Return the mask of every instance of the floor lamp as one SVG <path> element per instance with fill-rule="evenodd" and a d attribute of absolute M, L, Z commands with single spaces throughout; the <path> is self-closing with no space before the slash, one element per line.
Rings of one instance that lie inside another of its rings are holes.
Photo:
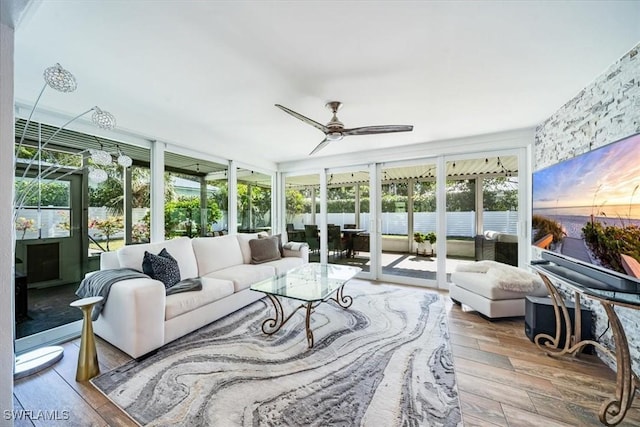
<path fill-rule="evenodd" d="M 29 171 L 33 165 L 37 162 L 38 171 L 37 175 L 31 179 L 21 194 L 14 199 L 14 223 L 16 222 L 18 214 L 31 193 L 36 190 L 40 191 L 42 180 L 59 171 L 62 167 L 54 162 L 43 170 L 41 158 L 43 150 L 56 135 L 72 122 L 93 111 L 92 120 L 95 125 L 104 129 L 113 129 L 115 125 L 115 119 L 113 115 L 97 107 L 93 107 L 74 117 L 61 126 L 43 143 L 40 130 L 38 134 L 38 149 L 28 162 L 21 178 L 26 178 Z M 44 346 L 15 357 L 14 372 L 14 380 L 33 374 L 54 364 L 63 357 L 64 349 L 60 346 Z M 63 68 L 58 64 L 45 69 L 43 76 L 45 83 L 36 100 L 25 124 L 16 152 L 19 153 L 24 141 L 29 124 L 40 99 L 46 88 L 50 87 L 61 92 L 73 92 L 77 87 L 76 79 L 71 73 Z M 101 149 L 99 150 L 88 150 L 95 164 L 104 165 L 110 163 L 112 159 L 110 154 Z M 104 174 L 90 172 L 90 178 L 95 182 L 100 182 L 106 179 L 106 174 L 103 170 L 93 169 Z M 75 171 L 73 170 L 56 177 L 53 181 L 57 180 Z M 14 171 L 16 170 L 18 154 L 14 158 Z M 15 324 L 12 328 L 15 344 Z M 15 247 L 15 231 L 12 236 Z M 109 163 L 105 162 L 108 157 Z"/>

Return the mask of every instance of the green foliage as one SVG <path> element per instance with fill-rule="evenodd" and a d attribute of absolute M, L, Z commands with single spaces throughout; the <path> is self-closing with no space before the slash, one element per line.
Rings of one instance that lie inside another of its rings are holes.
<path fill-rule="evenodd" d="M 621 263 L 621 254 L 625 254 L 640 262 L 640 227 L 630 224 L 622 227 L 614 226 L 607 226 L 596 220 L 587 223 L 582 229 L 585 241 L 587 245 L 603 266 L 622 273 L 626 273 Z"/>
<path fill-rule="evenodd" d="M 208 196 L 213 199 L 218 207 L 223 211 L 228 211 L 228 185 L 227 181 L 218 180 L 214 181 L 208 181 L 207 184 L 217 187 L 218 191 L 214 192 L 213 196 Z"/>
<path fill-rule="evenodd" d="M 534 242 L 541 239 L 549 234 L 553 234 L 553 242 L 556 243 L 561 242 L 566 235 L 566 234 L 559 223 L 553 220 L 540 215 L 532 215 L 532 226 L 535 231 L 533 238 Z"/>
<path fill-rule="evenodd" d="M 447 190 L 446 199 L 446 208 L 448 212 L 467 212 L 476 210 L 475 197 L 475 180 L 470 179 L 468 180 L 448 180 L 446 183 Z"/>
<path fill-rule="evenodd" d="M 200 197 L 183 197 L 176 200 L 165 203 L 165 232 L 168 237 L 184 236 L 193 237 L 202 235 L 200 201 Z M 210 231 L 208 228 L 222 217 L 222 213 L 214 200 L 209 200 L 207 206 L 207 215 L 206 220 L 207 226 L 207 232 Z"/>
<path fill-rule="evenodd" d="M 414 234 L 414 241 L 417 243 L 422 243 L 426 241 L 430 241 L 428 242 L 433 245 L 436 241 L 436 234 L 433 232 L 425 233 L 417 232 L 415 233 Z"/>
<path fill-rule="evenodd" d="M 100 184 L 93 184 L 89 186 L 89 204 L 93 207 L 99 207 L 103 206 L 108 208 L 110 212 L 119 215 L 123 215 L 123 208 L 124 192 L 122 175 L 121 171 L 114 167 L 107 168 L 108 179 Z"/>
<path fill-rule="evenodd" d="M 483 181 L 483 203 L 484 209 L 491 211 L 502 211 L 517 210 L 518 204 L 518 187 L 517 182 L 511 181 L 516 178 L 500 177 L 495 177 L 491 178 L 485 178 Z"/>
<path fill-rule="evenodd" d="M 121 169 L 114 166 L 106 169 L 109 178 L 105 182 L 95 185 L 89 186 L 89 205 L 95 207 L 106 206 L 111 212 L 122 215 L 124 206 L 124 189 Z M 149 168 L 131 167 L 132 179 L 132 207 L 137 208 L 150 206 L 150 172 Z M 165 174 L 165 199 L 168 200 L 175 198 L 175 191 L 168 174 Z"/>
<path fill-rule="evenodd" d="M 294 215 L 302 214 L 306 212 L 306 208 L 308 207 L 303 195 L 300 191 L 289 189 L 285 191 L 286 204 L 286 208 L 287 222 L 292 222 Z"/>
<path fill-rule="evenodd" d="M 48 167 L 48 165 L 56 165 L 59 167 L 67 167 L 78 168 L 82 166 L 82 156 L 78 154 L 46 149 L 41 150 L 41 157 L 44 168 Z M 38 161 L 38 148 L 34 146 L 21 145 L 20 150 L 16 150 L 16 157 L 18 159 L 18 164 L 22 165 L 24 163 L 28 164 L 31 161 L 33 161 L 32 170 Z"/>
<path fill-rule="evenodd" d="M 68 207 L 70 203 L 70 187 L 69 182 L 63 181 L 59 181 L 43 180 L 40 193 L 41 195 L 40 205 L 45 206 Z M 15 184 L 16 200 L 20 200 L 23 194 L 27 193 L 28 195 L 21 207 L 34 206 L 38 206 L 38 198 L 37 183 L 33 180 L 36 178 L 29 178 L 21 179 L 17 178 Z"/>
<path fill-rule="evenodd" d="M 269 226 L 266 219 L 271 208 L 271 189 L 252 185 L 252 186 L 242 183 L 238 183 L 237 189 L 238 193 L 238 215 L 241 229 L 252 229 L 256 227 Z M 251 218 L 253 223 L 249 222 Z M 251 207 L 251 216 L 250 214 Z"/>

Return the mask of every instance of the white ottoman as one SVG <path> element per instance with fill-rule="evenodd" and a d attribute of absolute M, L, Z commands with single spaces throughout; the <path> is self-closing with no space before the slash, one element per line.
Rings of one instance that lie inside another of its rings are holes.
<path fill-rule="evenodd" d="M 540 278 L 536 275 L 515 267 L 491 261 L 482 261 L 472 264 L 460 265 L 451 276 L 451 281 L 449 291 L 450 297 L 456 304 L 465 304 L 488 318 L 512 317 L 525 315 L 525 299 L 526 295 L 539 296 L 545 296 L 549 293 Z"/>

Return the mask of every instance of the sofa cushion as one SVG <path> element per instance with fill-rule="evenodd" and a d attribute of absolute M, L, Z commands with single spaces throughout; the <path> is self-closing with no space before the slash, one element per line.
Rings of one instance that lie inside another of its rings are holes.
<path fill-rule="evenodd" d="M 280 259 L 262 264 L 266 266 L 271 266 L 275 268 L 278 275 L 282 274 L 289 270 L 304 264 L 304 259 L 300 257 L 289 256 L 291 257 L 284 257 Z"/>
<path fill-rule="evenodd" d="M 250 287 L 253 284 L 259 281 L 269 278 L 276 274 L 276 270 L 275 267 L 263 264 L 259 265 L 243 264 L 238 265 L 215 271 L 207 274 L 207 277 L 215 278 L 233 281 L 234 287 L 234 293 Z"/>
<path fill-rule="evenodd" d="M 130 268 L 142 271 L 142 263 L 145 250 L 156 255 L 164 248 L 177 260 L 182 278 L 198 277 L 198 266 L 190 238 L 186 237 L 182 237 L 162 242 L 146 244 L 132 245 L 125 246 L 117 251 L 118 260 L 121 268 Z"/>
<path fill-rule="evenodd" d="M 243 258 L 243 264 L 251 264 L 251 250 L 249 244 L 250 240 L 259 238 L 257 233 L 239 233 L 235 236 L 239 244 Z"/>
<path fill-rule="evenodd" d="M 230 295 L 233 294 L 234 288 L 232 281 L 201 277 L 202 287 L 202 291 L 187 292 L 170 295 L 166 297 L 165 312 L 165 321 L 206 305 Z"/>
<path fill-rule="evenodd" d="M 201 277 L 213 271 L 219 270 L 243 263 L 243 255 L 238 240 L 235 235 L 224 235 L 226 236 L 194 238 L 192 241 L 193 250 L 197 261 L 198 270 Z"/>
<path fill-rule="evenodd" d="M 536 289 L 535 291 L 526 293 L 504 290 L 497 286 L 493 278 L 484 273 L 468 272 L 453 272 L 451 275 L 451 281 L 459 287 L 492 300 L 522 299 L 527 295 L 544 296 L 548 293 L 544 286 Z"/>
<path fill-rule="evenodd" d="M 276 236 L 269 237 L 249 240 L 249 244 L 251 252 L 251 264 L 259 264 L 280 259 L 282 255 L 279 247 L 279 237 Z"/>
<path fill-rule="evenodd" d="M 181 275 L 177 260 L 164 248 L 156 255 L 146 251 L 145 251 L 142 264 L 142 271 L 153 279 L 161 281 L 164 285 L 166 289 L 170 288 L 181 280 Z"/>

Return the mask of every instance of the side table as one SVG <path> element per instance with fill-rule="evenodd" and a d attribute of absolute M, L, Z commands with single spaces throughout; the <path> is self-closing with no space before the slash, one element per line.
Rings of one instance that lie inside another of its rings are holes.
<path fill-rule="evenodd" d="M 83 312 L 83 326 L 81 336 L 81 342 L 77 366 L 76 381 L 86 381 L 94 377 L 100 373 L 95 343 L 95 337 L 93 332 L 91 314 L 93 306 L 97 303 L 103 300 L 103 297 L 98 296 L 77 300 L 71 303 L 70 306 L 80 308 Z"/>

